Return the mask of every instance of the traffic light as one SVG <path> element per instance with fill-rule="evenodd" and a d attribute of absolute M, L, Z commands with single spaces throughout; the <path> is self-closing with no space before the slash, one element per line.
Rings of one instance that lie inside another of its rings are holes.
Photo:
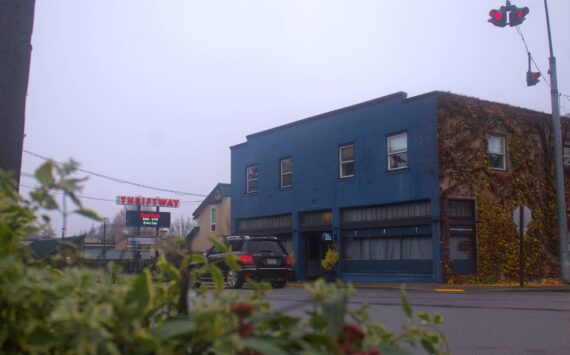
<path fill-rule="evenodd" d="M 502 7 L 498 10 L 494 9 L 489 12 L 490 19 L 487 21 L 498 27 L 505 27 L 507 23 L 506 8 Z"/>
<path fill-rule="evenodd" d="M 509 24 L 511 27 L 520 25 L 525 19 L 525 16 L 529 13 L 529 9 L 530 8 L 526 7 L 519 8 L 513 5 L 510 10 L 509 15 Z"/>
<path fill-rule="evenodd" d="M 527 86 L 532 86 L 536 85 L 539 81 L 539 77 L 541 76 L 540 72 L 534 72 L 528 71 L 527 74 Z"/>

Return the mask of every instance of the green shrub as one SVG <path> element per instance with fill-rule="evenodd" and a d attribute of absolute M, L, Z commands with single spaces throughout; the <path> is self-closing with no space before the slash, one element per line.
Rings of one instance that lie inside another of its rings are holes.
<path fill-rule="evenodd" d="M 265 297 L 268 287 L 264 284 L 251 283 L 254 292 L 241 294 L 223 291 L 223 275 L 216 265 L 208 264 L 203 255 L 182 255 L 180 266 L 174 266 L 161 256 L 157 263 L 158 272 L 153 276 L 148 269 L 134 278 L 119 274 L 118 266 L 110 266 L 104 270 L 92 270 L 81 266 L 68 253 L 58 262 L 38 261 L 30 258 L 18 242 L 31 229 L 39 227 L 35 215 L 59 207 L 51 195 L 54 190 L 65 191 L 76 204 L 78 213 L 97 219 L 96 214 L 84 209 L 75 195 L 80 180 L 69 178 L 76 165 L 71 164 L 62 169 L 49 161 L 37 171 L 40 187 L 32 193 L 31 201 L 25 200 L 16 193 L 13 184 L 5 177 L 0 178 L 0 353 L 13 354 L 27 353 L 50 354 L 292 354 L 302 353 L 323 354 L 380 354 L 406 354 L 402 347 L 420 347 L 429 353 L 447 353 L 446 341 L 436 327 L 443 321 L 441 317 L 413 313 L 402 290 L 403 309 L 409 320 L 400 334 L 395 334 L 369 319 L 365 305 L 355 309 L 348 309 L 348 301 L 355 289 L 342 283 L 326 284 L 322 280 L 306 285 L 312 301 L 305 318 L 294 317 L 272 309 Z M 214 289 L 203 287 L 189 292 L 189 288 L 203 273 L 211 273 L 214 279 Z M 230 267 L 240 268 L 235 259 L 229 256 L 223 261 Z M 57 179 L 52 176 L 54 171 L 60 175 Z"/>

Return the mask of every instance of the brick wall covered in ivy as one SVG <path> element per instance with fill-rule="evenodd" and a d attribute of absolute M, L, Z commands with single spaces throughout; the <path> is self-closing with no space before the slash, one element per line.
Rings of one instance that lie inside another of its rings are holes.
<path fill-rule="evenodd" d="M 477 229 L 477 275 L 471 276 L 483 282 L 494 282 L 500 279 L 514 279 L 518 276 L 519 246 L 517 230 L 512 221 L 512 210 L 519 205 L 527 205 L 532 211 L 533 218 L 525 238 L 525 268 L 530 277 L 558 276 L 558 240 L 556 222 L 556 206 L 552 140 L 550 115 L 507 105 L 446 93 L 438 93 L 440 193 L 443 200 L 453 198 L 467 198 L 475 200 Z M 502 172 L 490 168 L 487 147 L 487 136 L 494 133 L 504 135 L 506 140 L 507 170 Z M 453 277 L 449 263 L 449 251 L 448 246 L 449 228 L 447 218 L 446 204 L 442 202 L 442 260 L 444 273 L 447 278 Z M 567 136 L 569 122 L 563 122 L 563 137 Z M 569 183 L 567 170 L 566 175 L 566 194 L 568 202 Z"/>

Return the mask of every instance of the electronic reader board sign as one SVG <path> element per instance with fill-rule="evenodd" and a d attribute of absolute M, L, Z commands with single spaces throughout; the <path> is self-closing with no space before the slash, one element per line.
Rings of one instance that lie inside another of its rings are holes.
<path fill-rule="evenodd" d="M 166 228 L 170 228 L 170 212 L 138 211 L 126 211 L 126 226 L 131 227 L 147 227 Z"/>

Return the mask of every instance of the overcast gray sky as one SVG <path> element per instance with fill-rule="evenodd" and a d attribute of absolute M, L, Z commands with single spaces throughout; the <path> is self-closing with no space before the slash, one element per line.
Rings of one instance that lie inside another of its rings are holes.
<path fill-rule="evenodd" d="M 276 1 L 106 0 L 37 0 L 27 107 L 25 149 L 61 161 L 71 157 L 82 163 L 82 168 L 137 183 L 205 195 L 219 182 L 230 182 L 230 146 L 243 142 L 248 134 L 399 91 L 412 96 L 439 89 L 551 113 L 547 78 L 534 87 L 526 87 L 527 56 L 524 45 L 515 27 L 498 28 L 487 22 L 489 10 L 506 4 L 499 0 L 458 1 L 444 0 L 421 1 L 371 0 Z M 570 96 L 570 0 L 549 0 L 560 92 Z M 183 208 L 169 209 L 173 214 L 190 216 L 201 198 L 163 193 L 91 177 L 84 187 L 83 195 L 112 200 L 118 195 L 180 197 Z M 545 76 L 548 66 L 548 49 L 543 0 L 516 0 L 513 4 L 531 8 L 526 20 L 520 27 L 535 60 Z M 85 205 L 110 218 L 120 209 L 112 202 L 85 200 Z M 67 235 L 86 230 L 93 222 L 79 217 L 69 218 Z M 43 160 L 24 153 L 22 172 L 31 173 Z M 570 111 L 570 99 L 561 97 L 562 114 Z M 53 226 L 60 234 L 61 218 L 54 215 Z M 22 177 L 22 184 L 33 185 L 33 179 Z"/>

